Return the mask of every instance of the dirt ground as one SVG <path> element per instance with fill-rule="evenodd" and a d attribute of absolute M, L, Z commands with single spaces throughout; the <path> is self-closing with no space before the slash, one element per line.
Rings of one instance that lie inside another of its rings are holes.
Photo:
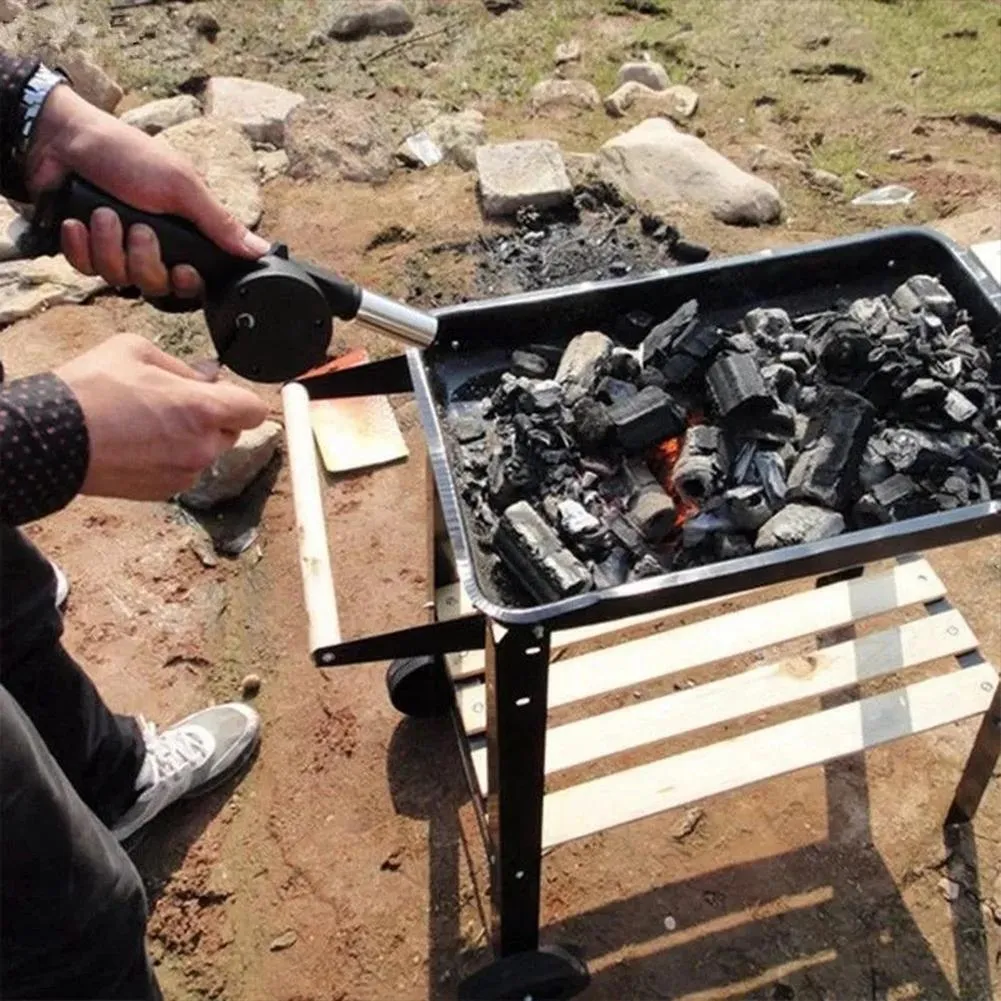
<path fill-rule="evenodd" d="M 151 895 L 150 942 L 167 997 L 177 1001 L 379 1001 L 453 997 L 456 981 L 487 960 L 485 860 L 448 723 L 403 721 L 387 702 L 381 664 L 319 672 L 309 664 L 288 477 L 282 467 L 262 511 L 259 542 L 237 559 L 209 558 L 200 533 L 171 506 L 83 498 L 30 532 L 68 574 L 67 645 L 90 670 L 113 708 L 166 723 L 213 700 L 238 698 L 245 674 L 260 674 L 265 740 L 253 769 L 232 788 L 175 808 L 157 822 L 135 854 Z M 526 89 L 545 72 L 554 42 L 578 36 L 586 49 L 581 70 L 605 92 L 622 57 L 646 48 L 703 95 L 693 129 L 745 166 L 755 142 L 797 151 L 848 179 L 844 196 L 817 191 L 798 177 L 773 176 L 789 207 L 783 225 L 764 229 L 732 229 L 687 213 L 678 226 L 720 256 L 899 223 L 946 218 L 941 227 L 964 244 L 1001 236 L 1001 144 L 997 133 L 946 116 L 1001 111 L 1001 5 L 994 2 L 674 1 L 664 18 L 621 12 L 615 3 L 532 3 L 495 21 L 474 0 L 419 4 L 418 32 L 457 22 L 460 28 L 360 69 L 388 40 L 367 40 L 351 50 L 306 44 L 328 3 L 245 0 L 238 6 L 195 3 L 140 8 L 110 23 L 106 4 L 79 4 L 95 42 L 133 90 L 127 101 L 167 92 L 196 70 L 257 76 L 315 93 L 372 93 L 389 115 L 423 95 L 485 110 L 490 137 L 546 135 L 585 152 L 625 126 L 598 114 L 557 121 L 525 118 Z M 676 840 L 677 812 L 559 847 L 544 859 L 543 939 L 580 945 L 593 971 L 588 999 L 987 999 L 1001 996 L 1001 931 L 986 902 L 1001 904 L 1001 787 L 994 781 L 972 827 L 946 846 L 940 827 L 976 731 L 968 722 L 707 802 L 696 830 Z M 264 231 L 386 293 L 406 293 L 418 260 L 425 284 L 449 299 L 471 294 L 469 263 L 421 253 L 430 246 L 482 232 L 472 176 L 445 166 L 423 173 L 399 173 L 379 189 L 331 181 L 267 184 Z M 422 621 L 426 582 L 424 448 L 414 404 L 403 397 L 393 403 L 412 454 L 406 463 L 328 483 L 326 500 L 344 633 L 351 638 Z M 49 368 L 119 330 L 139 331 L 194 355 L 206 348 L 199 322 L 160 316 L 142 304 L 102 297 L 88 306 L 56 308 L 0 332 L 8 377 Z M 934 551 L 930 559 L 995 665 L 1001 663 L 1001 539 Z M 917 189 L 914 206 L 881 215 L 846 204 L 861 183 L 855 170 Z M 787 71 L 796 64 L 862 64 L 871 78 L 859 86 L 834 76 L 807 83 Z M 192 40 L 184 20 L 192 10 L 215 8 L 223 29 L 215 45 Z M 396 222 L 416 230 L 413 243 L 364 250 L 375 233 Z M 377 356 L 396 349 L 345 325 L 336 345 L 365 344 Z M 939 884 L 946 875 L 961 886 L 951 905 Z M 965 27 L 976 37 L 942 38 Z M 277 394 L 264 390 L 278 416 Z"/>

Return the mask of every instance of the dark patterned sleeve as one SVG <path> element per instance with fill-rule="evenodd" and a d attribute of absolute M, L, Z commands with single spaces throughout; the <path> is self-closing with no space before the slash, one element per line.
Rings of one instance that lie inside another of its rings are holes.
<path fill-rule="evenodd" d="M 66 506 L 80 490 L 87 471 L 89 460 L 89 441 L 82 411 L 73 393 L 63 381 L 53 374 L 45 373 L 13 381 L 0 387 L 0 524 L 19 525 L 42 517 Z"/>
<path fill-rule="evenodd" d="M 13 56 L 0 50 L 0 194 L 18 201 L 26 202 L 30 200 L 16 153 L 18 146 L 18 132 L 21 126 L 21 97 L 25 86 L 40 65 L 38 58 L 25 58 Z"/>

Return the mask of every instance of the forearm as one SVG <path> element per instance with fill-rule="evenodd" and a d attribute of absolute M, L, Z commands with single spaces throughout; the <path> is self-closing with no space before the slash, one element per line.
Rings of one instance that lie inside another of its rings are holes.
<path fill-rule="evenodd" d="M 26 85 L 39 66 L 38 58 L 14 56 L 0 50 L 0 194 L 21 201 L 29 201 L 25 182 L 23 158 L 18 155 L 20 151 L 20 135 L 22 126 L 21 97 Z"/>
<path fill-rule="evenodd" d="M 67 505 L 79 491 L 86 475 L 89 462 L 89 441 L 83 413 L 73 393 L 61 379 L 49 372 L 0 385 L 0 524 L 19 525 L 45 516 Z"/>

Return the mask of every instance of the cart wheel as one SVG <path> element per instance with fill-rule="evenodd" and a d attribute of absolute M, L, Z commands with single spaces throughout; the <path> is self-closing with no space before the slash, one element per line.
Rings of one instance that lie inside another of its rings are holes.
<path fill-rule="evenodd" d="M 582 959 L 567 949 L 556 945 L 546 945 L 537 950 L 513 954 L 495 962 L 462 981 L 458 989 L 458 1001 L 560 1001 L 574 997 L 586 988 L 590 980 L 587 968 Z"/>
<path fill-rule="evenodd" d="M 408 716 L 419 718 L 441 716 L 448 711 L 451 698 L 451 687 L 442 658 L 429 656 L 417 656 L 394 660 L 387 669 L 386 684 L 391 703 L 400 712 Z"/>

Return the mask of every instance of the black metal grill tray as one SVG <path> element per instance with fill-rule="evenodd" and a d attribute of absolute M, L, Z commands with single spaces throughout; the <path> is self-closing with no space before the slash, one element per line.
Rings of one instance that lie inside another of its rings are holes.
<path fill-rule="evenodd" d="M 721 326 L 733 325 L 755 306 L 783 307 L 792 315 L 828 308 L 837 299 L 888 294 L 910 276 L 922 273 L 938 276 L 971 318 L 971 326 L 992 354 L 995 375 L 1001 367 L 1001 288 L 974 256 L 937 233 L 919 228 L 900 228 L 669 270 L 640 277 L 579 285 L 460 305 L 439 311 L 439 336 L 431 349 L 408 352 L 408 361 L 458 575 L 476 607 L 492 618 L 512 625 L 554 621 L 561 626 L 608 619 L 817 574 L 830 573 L 880 559 L 1001 532 L 1001 502 L 994 501 L 854 532 L 826 540 L 666 574 L 530 608 L 505 604 L 483 571 L 478 545 L 469 529 L 452 467 L 451 444 L 443 433 L 441 417 L 473 380 L 504 367 L 511 349 L 533 343 L 564 344 L 584 329 L 614 330 L 616 317 L 632 310 L 645 310 L 661 319 L 691 297 L 699 300 L 701 316 Z"/>

